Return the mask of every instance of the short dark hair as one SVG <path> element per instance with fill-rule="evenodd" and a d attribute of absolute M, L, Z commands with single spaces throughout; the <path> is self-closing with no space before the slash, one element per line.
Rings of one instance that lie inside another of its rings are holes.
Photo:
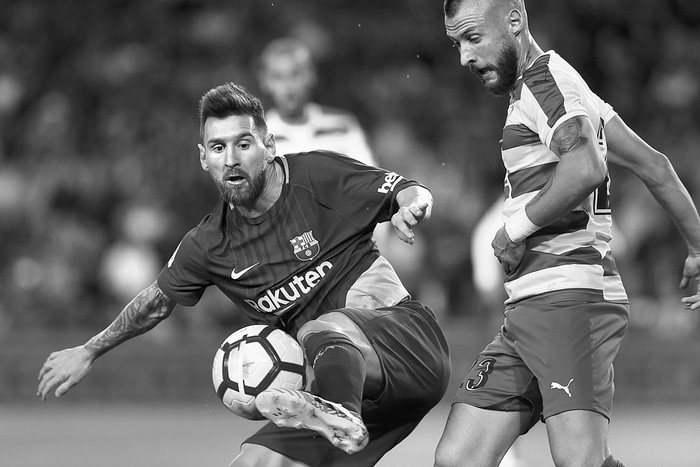
<path fill-rule="evenodd" d="M 462 3 L 463 0 L 445 0 L 443 5 L 444 13 L 447 18 L 452 18 L 457 12 Z"/>
<path fill-rule="evenodd" d="M 227 82 L 209 90 L 202 96 L 199 103 L 200 137 L 204 137 L 204 127 L 207 119 L 211 117 L 221 119 L 235 115 L 248 115 L 252 117 L 255 128 L 261 136 L 266 135 L 268 131 L 264 113 L 264 108 L 260 100 L 255 96 L 249 93 L 244 87 L 231 82 Z"/>
<path fill-rule="evenodd" d="M 459 9 L 467 0 L 444 0 L 443 8 L 445 16 L 452 19 Z M 525 10 L 524 0 L 503 0 L 493 1 L 489 0 L 488 4 L 491 5 L 497 4 L 500 6 L 509 6 L 515 8 L 521 9 L 524 14 Z"/>

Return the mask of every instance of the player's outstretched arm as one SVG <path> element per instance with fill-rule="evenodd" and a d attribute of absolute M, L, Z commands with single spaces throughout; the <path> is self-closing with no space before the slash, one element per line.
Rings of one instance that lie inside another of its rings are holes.
<path fill-rule="evenodd" d="M 399 206 L 398 211 L 392 216 L 391 221 L 397 235 L 399 239 L 409 244 L 413 244 L 415 240 L 415 235 L 412 229 L 420 223 L 430 218 L 432 211 L 433 200 L 431 192 L 427 189 L 420 186 L 414 185 L 404 189 L 397 193 L 396 199 Z"/>
<path fill-rule="evenodd" d="M 122 311 L 110 325 L 83 345 L 55 352 L 50 354 L 40 371 L 38 378 L 39 382 L 37 394 L 42 400 L 46 400 L 49 393 L 55 388 L 55 397 L 60 397 L 86 376 L 96 358 L 125 341 L 148 331 L 170 315 L 176 303 L 165 295 L 155 282 L 135 297 Z"/>
<path fill-rule="evenodd" d="M 685 262 L 680 287 L 686 288 L 692 279 L 700 279 L 700 217 L 691 197 L 667 157 L 650 146 L 631 129 L 624 122 L 618 115 L 607 123 L 605 130 L 609 151 L 609 162 L 631 170 L 644 183 L 654 197 L 669 214 L 686 242 L 688 249 L 688 256 Z M 693 303 L 692 309 L 700 308 L 700 299 L 691 297 L 683 300 L 686 304 Z"/>

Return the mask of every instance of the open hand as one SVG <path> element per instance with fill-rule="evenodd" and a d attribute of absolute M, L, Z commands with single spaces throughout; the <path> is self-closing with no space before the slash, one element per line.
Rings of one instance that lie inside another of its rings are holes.
<path fill-rule="evenodd" d="M 414 236 L 413 228 L 421 222 L 429 218 L 430 214 L 430 204 L 426 202 L 415 202 L 405 207 L 401 207 L 392 217 L 391 222 L 399 239 L 409 244 L 414 244 Z"/>
<path fill-rule="evenodd" d="M 89 371 L 94 360 L 93 354 L 82 346 L 67 349 L 50 354 L 40 370 L 38 378 L 39 382 L 37 394 L 42 400 L 46 400 L 49 393 L 56 387 L 55 396 L 59 397 L 66 393 L 69 389 L 82 380 Z"/>

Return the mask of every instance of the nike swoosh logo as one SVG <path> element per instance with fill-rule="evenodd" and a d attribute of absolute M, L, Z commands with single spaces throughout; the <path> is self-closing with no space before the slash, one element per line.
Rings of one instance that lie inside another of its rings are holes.
<path fill-rule="evenodd" d="M 295 303 L 293 303 L 285 307 L 274 312 L 275 315 L 279 315 L 283 313 L 297 304 Z"/>
<path fill-rule="evenodd" d="M 235 267 L 232 271 L 231 274 L 231 278 L 235 280 L 236 280 L 240 279 L 243 275 L 256 266 L 261 263 L 259 262 L 256 263 L 240 271 L 236 272 Z"/>

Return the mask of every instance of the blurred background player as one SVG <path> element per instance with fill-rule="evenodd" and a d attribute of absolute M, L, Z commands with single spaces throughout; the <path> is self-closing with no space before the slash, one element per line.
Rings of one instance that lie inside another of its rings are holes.
<path fill-rule="evenodd" d="M 259 83 L 261 90 L 271 98 L 272 106 L 265 112 L 269 130 L 275 135 L 277 150 L 280 155 L 318 149 L 324 149 L 344 154 L 368 165 L 377 165 L 369 146 L 364 132 L 355 116 L 348 111 L 330 107 L 313 102 L 313 94 L 318 82 L 314 58 L 309 47 L 299 40 L 287 37 L 274 40 L 268 44 L 261 54 L 259 72 Z"/>
<path fill-rule="evenodd" d="M 346 155 L 368 165 L 377 166 L 378 164 L 369 146 L 367 137 L 356 116 L 347 110 L 322 105 L 313 101 L 314 92 L 318 84 L 318 75 L 312 51 L 303 41 L 290 37 L 282 37 L 272 41 L 261 51 L 258 76 L 260 89 L 269 96 L 272 106 L 265 111 L 269 131 L 275 136 L 277 151 L 281 155 L 319 149 L 332 151 Z M 392 262 L 397 262 L 405 256 L 413 256 L 415 252 L 408 253 L 398 245 L 402 243 L 393 235 L 391 226 L 387 224 L 379 224 L 375 230 L 374 239 L 383 253 Z M 398 254 L 397 247 L 403 251 Z"/>

